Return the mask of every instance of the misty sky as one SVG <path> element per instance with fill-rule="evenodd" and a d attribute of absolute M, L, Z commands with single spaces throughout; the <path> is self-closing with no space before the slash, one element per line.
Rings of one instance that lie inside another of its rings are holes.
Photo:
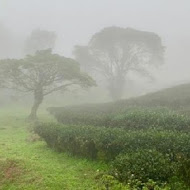
<path fill-rule="evenodd" d="M 71 56 L 73 47 L 75 44 L 85 45 L 89 40 L 92 35 L 107 26 L 131 27 L 136 29 L 154 32 L 161 36 L 164 46 L 166 46 L 166 65 L 157 72 L 158 77 L 162 82 L 167 79 L 167 81 L 181 81 L 186 80 L 190 81 L 190 15 L 190 0 L 0 0 L 0 21 L 16 35 L 19 39 L 25 39 L 33 29 L 38 28 L 57 32 L 58 38 L 56 46 L 56 51 L 61 54 L 67 56 Z"/>

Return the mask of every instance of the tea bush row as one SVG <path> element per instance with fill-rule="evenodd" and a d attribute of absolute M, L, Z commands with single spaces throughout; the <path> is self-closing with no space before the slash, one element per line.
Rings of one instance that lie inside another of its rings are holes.
<path fill-rule="evenodd" d="M 177 175 L 177 171 L 183 180 L 189 182 L 190 173 L 188 173 L 188 164 L 185 165 L 190 158 L 190 134 L 181 132 L 173 131 L 154 130 L 154 129 L 146 131 L 141 130 L 135 131 L 127 131 L 122 129 L 101 127 L 103 128 L 87 126 L 80 127 L 76 126 L 66 126 L 53 123 L 48 124 L 41 124 L 36 127 L 35 130 L 46 142 L 51 147 L 59 151 L 63 151 L 75 155 L 92 159 L 96 159 L 106 161 L 113 161 L 112 175 L 122 182 L 130 181 L 132 175 L 134 179 L 140 180 L 143 183 L 148 181 L 148 179 L 152 179 L 156 181 L 168 181 L 173 175 Z"/>
<path fill-rule="evenodd" d="M 115 127 L 124 128 L 127 130 L 139 129 L 160 128 L 169 130 L 190 131 L 190 120 L 188 116 L 182 115 L 170 110 L 161 108 L 157 109 L 135 108 L 129 108 L 127 111 L 114 113 L 108 112 L 101 112 L 93 110 L 87 110 L 89 109 L 79 111 L 78 109 L 65 109 L 57 109 L 50 111 L 56 118 L 58 122 L 69 125 L 88 125 L 100 127 L 100 126 L 109 127 Z"/>
<path fill-rule="evenodd" d="M 112 128 L 97 128 L 89 126 L 77 127 L 79 126 L 67 126 L 56 124 L 40 124 L 35 130 L 47 143 L 50 146 L 63 151 L 67 151 L 73 154 L 88 157 L 94 159 L 98 159 L 111 160 L 115 158 L 118 154 L 125 151 L 129 152 L 141 149 L 154 149 L 164 154 L 168 154 L 172 160 L 181 155 L 188 157 L 190 157 L 190 133 L 185 133 L 174 131 L 153 130 L 144 131 L 140 130 L 136 131 L 126 131 L 122 129 Z"/>

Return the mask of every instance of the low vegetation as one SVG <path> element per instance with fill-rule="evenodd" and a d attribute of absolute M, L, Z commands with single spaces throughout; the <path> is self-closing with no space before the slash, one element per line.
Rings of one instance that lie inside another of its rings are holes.
<path fill-rule="evenodd" d="M 101 175 L 107 168 L 105 164 L 85 159 L 73 158 L 65 153 L 59 153 L 48 148 L 47 146 L 37 135 L 30 132 L 30 125 L 25 120 L 27 114 L 27 110 L 16 109 L 12 109 L 12 111 L 3 109 L 5 110 L 0 112 L 0 190 L 58 190 L 62 189 L 69 190 L 97 190 L 102 188 L 102 182 L 97 176 Z M 46 114 L 40 113 L 38 118 L 42 121 L 51 121 L 52 119 Z"/>
<path fill-rule="evenodd" d="M 147 95 L 136 99 L 136 104 L 132 104 L 134 99 L 122 101 L 115 103 L 109 103 L 102 105 L 90 105 L 62 108 L 49 108 L 48 111 L 54 115 L 60 124 L 56 123 L 41 123 L 34 129 L 46 142 L 50 147 L 62 152 L 67 152 L 73 155 L 90 159 L 101 160 L 107 163 L 110 167 L 106 177 L 101 178 L 106 179 L 103 184 L 111 187 L 111 184 L 115 184 L 114 190 L 118 186 L 123 188 L 134 189 L 170 189 L 175 190 L 190 189 L 189 181 L 190 175 L 189 165 L 190 163 L 190 120 L 188 116 L 188 103 L 187 98 L 183 95 L 179 96 L 179 94 L 167 101 L 171 93 L 178 92 L 179 89 L 186 89 L 187 85 L 183 85 L 175 88 L 167 89 L 160 92 Z M 163 108 L 162 103 L 166 101 L 169 102 Z M 181 107 L 177 104 L 181 101 Z M 186 105 L 182 103 L 185 101 Z"/>
<path fill-rule="evenodd" d="M 187 167 L 183 164 L 190 161 L 190 134 L 185 131 L 171 130 L 161 128 L 157 129 L 142 130 L 140 129 L 126 131 L 125 129 L 100 127 L 84 126 L 66 126 L 52 123 L 50 124 L 42 124 L 36 127 L 36 131 L 47 143 L 51 147 L 59 151 L 67 152 L 76 155 L 90 159 L 95 159 L 102 160 L 109 163 L 113 161 L 113 168 L 111 172 L 119 181 L 128 183 L 128 179 L 130 179 L 132 174 L 134 179 L 146 183 L 150 179 L 160 183 L 169 183 L 170 178 L 176 177 L 186 183 L 185 178 L 190 178 L 188 171 L 184 177 L 184 172 L 181 173 L 181 167 Z"/>
<path fill-rule="evenodd" d="M 149 108 L 133 108 L 131 107 L 125 110 L 127 111 L 109 112 L 110 111 L 101 113 L 97 110 L 91 110 L 91 109 L 83 111 L 78 111 L 74 109 L 56 108 L 50 108 L 50 112 L 54 115 L 58 122 L 67 125 L 76 125 L 80 126 L 85 125 L 89 125 L 99 127 L 113 127 L 122 128 L 128 130 L 145 129 L 156 128 L 154 129 L 163 128 L 168 130 L 172 130 L 174 129 L 179 131 L 183 131 L 187 130 L 188 131 L 190 127 L 190 120 L 188 116 L 179 114 L 180 113 L 163 108 L 155 108 L 157 109 Z"/>
<path fill-rule="evenodd" d="M 49 108 L 48 111 L 54 115 L 58 122 L 46 116 L 32 128 L 29 134 L 29 124 L 24 121 L 25 116 L 18 115 L 10 116 L 6 113 L 6 118 L 1 113 L 0 124 L 0 188 L 5 189 L 64 189 L 85 189 L 116 190 L 190 190 L 190 185 L 189 181 L 190 175 L 190 120 L 187 112 L 182 114 L 181 110 L 186 106 L 172 108 L 169 106 L 153 106 L 150 104 L 138 106 L 130 104 L 130 106 L 125 107 L 121 102 L 98 105 L 90 105 L 61 108 Z M 127 103 L 134 100 L 126 100 Z M 147 99 L 151 100 L 148 94 Z M 46 145 L 41 139 L 45 140 Z M 188 111 L 188 103 L 186 107 Z M 145 98 L 145 96 L 138 99 Z"/>

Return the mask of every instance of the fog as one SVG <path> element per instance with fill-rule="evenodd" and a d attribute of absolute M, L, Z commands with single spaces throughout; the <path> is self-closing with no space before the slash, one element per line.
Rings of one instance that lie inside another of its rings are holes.
<path fill-rule="evenodd" d="M 0 190 L 14 190 L 18 189 L 31 190 L 77 190 L 91 189 L 102 190 L 190 190 L 190 64 L 190 0 L 0 0 Z"/>
<path fill-rule="evenodd" d="M 160 36 L 165 47 L 165 64 L 157 68 L 153 71 L 155 79 L 154 84 L 146 84 L 141 91 L 142 93 L 190 81 L 189 73 L 190 65 L 189 66 L 190 58 L 188 53 L 190 46 L 190 23 L 189 25 L 190 14 L 189 10 L 190 4 L 189 0 L 146 0 L 142 1 L 138 0 L 99 0 L 95 1 L 91 0 L 82 0 L 78 1 L 70 0 L 12 0 L 0 0 L 0 24 L 9 32 L 4 32 L 12 39 L 12 44 L 10 47 L 10 42 L 0 42 L 5 43 L 4 47 L 5 54 L 1 53 L 1 58 L 10 57 L 15 57 L 20 58 L 24 56 L 23 50 L 26 39 L 30 34 L 32 30 L 37 29 L 53 31 L 57 34 L 57 39 L 54 51 L 62 55 L 69 57 L 73 57 L 72 53 L 75 45 L 86 45 L 90 39 L 92 35 L 104 28 L 109 26 L 128 27 L 140 30 L 154 32 Z"/>

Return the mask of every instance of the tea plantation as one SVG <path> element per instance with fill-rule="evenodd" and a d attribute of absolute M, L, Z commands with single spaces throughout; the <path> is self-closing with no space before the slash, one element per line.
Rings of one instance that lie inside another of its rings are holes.
<path fill-rule="evenodd" d="M 156 189 L 179 190 L 190 189 L 190 119 L 189 117 L 190 99 L 188 91 L 190 87 L 189 83 L 172 88 L 164 90 L 144 96 L 127 100 L 123 100 L 118 102 L 95 105 L 84 105 L 72 107 L 60 108 L 48 108 L 49 112 L 54 115 L 59 123 L 40 123 L 35 128 L 35 132 L 45 140 L 48 146 L 60 152 L 65 152 L 78 157 L 102 161 L 108 165 L 109 169 L 100 177 L 105 189 L 138 189 L 149 190 Z"/>

